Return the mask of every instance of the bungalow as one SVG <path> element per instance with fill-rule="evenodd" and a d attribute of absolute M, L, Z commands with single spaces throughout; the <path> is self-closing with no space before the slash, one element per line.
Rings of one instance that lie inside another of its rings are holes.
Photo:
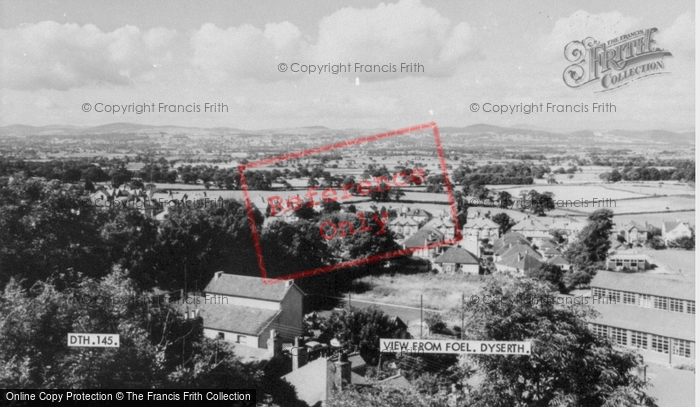
<path fill-rule="evenodd" d="M 552 264 L 558 266 L 561 270 L 566 271 L 570 271 L 571 269 L 571 264 L 565 259 L 560 255 L 558 255 L 547 259 L 547 263 Z"/>
<path fill-rule="evenodd" d="M 221 339 L 254 348 L 267 348 L 270 329 L 278 331 L 281 339 L 290 341 L 303 332 L 303 316 L 302 301 L 304 294 L 291 280 L 272 284 L 264 284 L 262 278 L 228 274 L 218 271 L 203 291 L 205 296 L 198 298 L 197 305 L 203 321 L 204 335 L 214 339 Z"/>
<path fill-rule="evenodd" d="M 621 271 L 643 271 L 649 269 L 651 265 L 651 259 L 646 255 L 640 254 L 633 250 L 619 252 L 609 255 L 606 261 L 606 267 L 608 270 Z"/>
<path fill-rule="evenodd" d="M 513 272 L 522 275 L 529 271 L 534 271 L 540 268 L 543 263 L 539 258 L 530 254 L 517 252 L 513 255 L 510 255 L 495 262 L 496 269 L 500 272 Z"/>
<path fill-rule="evenodd" d="M 439 264 L 442 273 L 454 274 L 460 272 L 464 274 L 471 274 L 475 275 L 479 274 L 479 261 L 473 254 L 462 248 L 454 246 L 449 248 L 442 254 L 435 259 L 434 263 Z"/>
<path fill-rule="evenodd" d="M 679 220 L 674 221 L 664 221 L 662 224 L 662 236 L 667 246 L 672 241 L 681 237 L 691 237 L 693 233 L 693 229 L 688 222 L 682 222 Z"/>

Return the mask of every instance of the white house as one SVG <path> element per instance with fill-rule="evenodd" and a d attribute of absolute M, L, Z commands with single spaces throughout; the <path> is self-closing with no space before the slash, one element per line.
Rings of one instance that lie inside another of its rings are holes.
<path fill-rule="evenodd" d="M 670 241 L 672 241 L 681 237 L 691 237 L 693 232 L 689 223 L 687 222 L 682 222 L 679 220 L 674 221 L 664 221 L 662 225 L 662 236 L 667 246 Z"/>
<path fill-rule="evenodd" d="M 302 334 L 303 309 L 302 304 L 304 293 L 290 280 L 278 283 L 264 284 L 262 278 L 228 274 L 218 271 L 204 290 L 204 297 L 199 297 L 196 305 L 203 320 L 204 336 L 215 339 L 221 339 L 254 348 L 267 348 L 270 329 L 279 332 L 281 340 L 290 341 Z"/>

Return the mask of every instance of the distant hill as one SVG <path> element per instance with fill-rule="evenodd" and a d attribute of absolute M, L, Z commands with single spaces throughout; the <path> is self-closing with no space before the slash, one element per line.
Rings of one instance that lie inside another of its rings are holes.
<path fill-rule="evenodd" d="M 519 126 L 505 127 L 482 123 L 461 127 L 440 127 L 440 132 L 446 142 L 461 143 L 464 139 L 476 145 L 491 145 L 501 143 L 513 145 L 533 144 L 538 145 L 562 145 L 581 144 L 585 145 L 606 144 L 618 144 L 631 146 L 635 144 L 674 145 L 695 145 L 695 132 L 675 132 L 663 130 L 623 130 L 559 132 L 540 129 L 535 126 L 523 124 Z M 256 130 L 244 130 L 226 127 L 205 128 L 168 125 L 149 125 L 130 123 L 112 123 L 104 125 L 91 126 L 50 125 L 46 126 L 11 125 L 0 127 L 0 136 L 15 136 L 26 137 L 37 136 L 62 137 L 79 136 L 86 137 L 113 134 L 133 135 L 137 136 L 160 135 L 213 136 L 239 136 L 243 137 L 260 136 L 295 136 L 318 137 L 345 139 L 384 132 L 389 129 L 360 129 L 356 128 L 332 129 L 325 126 L 311 126 Z"/>

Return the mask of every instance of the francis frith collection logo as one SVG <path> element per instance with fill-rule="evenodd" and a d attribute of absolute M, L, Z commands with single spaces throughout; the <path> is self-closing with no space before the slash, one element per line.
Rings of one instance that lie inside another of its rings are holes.
<path fill-rule="evenodd" d="M 596 92 L 604 92 L 623 87 L 636 80 L 650 76 L 670 73 L 666 70 L 664 57 L 672 55 L 669 51 L 659 48 L 653 37 L 658 30 L 654 28 L 643 29 L 614 38 L 605 42 L 601 42 L 589 37 L 581 41 L 573 41 L 566 45 L 564 52 L 566 59 L 573 63 L 564 70 L 563 79 L 566 85 L 572 88 L 577 88 L 599 82 L 602 89 Z"/>

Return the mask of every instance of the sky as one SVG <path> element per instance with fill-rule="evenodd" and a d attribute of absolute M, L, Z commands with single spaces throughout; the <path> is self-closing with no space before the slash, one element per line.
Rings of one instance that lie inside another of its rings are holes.
<path fill-rule="evenodd" d="M 253 129 L 319 126 L 335 128 L 398 128 L 431 121 L 441 126 L 463 126 L 480 123 L 504 126 L 529 126 L 558 131 L 620 129 L 694 131 L 695 93 L 695 10 L 694 1 L 539 1 L 535 4 L 517 1 L 465 2 L 440 0 L 358 1 L 321 0 L 292 2 L 283 0 L 251 1 L 10 1 L 0 0 L 0 126 L 15 124 L 88 126 L 119 122 L 150 124 Z M 571 63 L 564 58 L 564 48 L 569 42 L 590 37 L 604 42 L 626 33 L 657 27 L 656 42 L 674 56 L 665 58 L 667 74 L 646 78 L 614 91 L 599 93 L 600 85 L 569 89 L 561 77 Z M 590 106 L 594 103 L 614 103 L 616 112 L 504 114 L 483 111 L 484 104 L 561 104 Z M 295 65 L 356 64 L 399 65 L 404 62 L 422 64 L 423 72 L 312 74 L 290 71 Z M 153 104 L 199 106 L 199 112 L 108 113 L 104 106 Z M 228 111 L 204 112 L 205 103 L 226 105 Z M 475 114 L 470 108 L 474 102 L 481 107 Z M 287 72 L 278 71 L 281 63 L 287 64 Z M 85 103 L 91 104 L 90 112 L 82 111 Z"/>

